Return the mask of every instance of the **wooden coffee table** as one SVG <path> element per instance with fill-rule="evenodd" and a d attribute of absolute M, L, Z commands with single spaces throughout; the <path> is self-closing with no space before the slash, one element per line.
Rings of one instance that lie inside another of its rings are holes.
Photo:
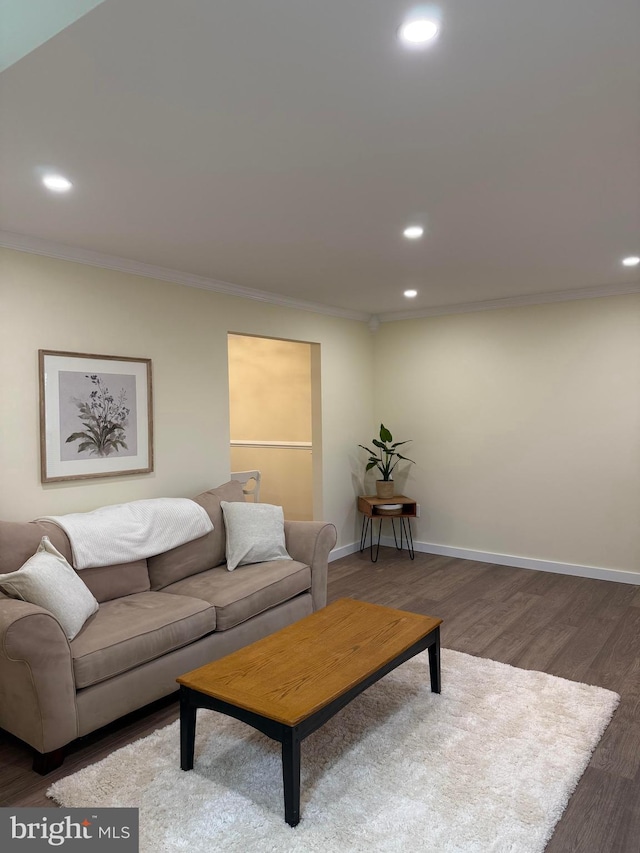
<path fill-rule="evenodd" d="M 193 769 L 197 707 L 209 708 L 241 720 L 282 744 L 285 820 L 292 826 L 298 825 L 300 817 L 300 742 L 321 726 L 365 689 L 411 657 L 428 648 L 431 691 L 439 693 L 441 689 L 439 619 L 349 599 L 341 599 L 307 617 L 238 651 L 179 677 L 180 705 L 181 768 L 186 771 Z"/>

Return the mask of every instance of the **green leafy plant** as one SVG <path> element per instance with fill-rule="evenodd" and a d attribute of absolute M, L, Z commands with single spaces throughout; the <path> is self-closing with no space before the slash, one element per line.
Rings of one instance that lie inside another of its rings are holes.
<path fill-rule="evenodd" d="M 130 410 L 126 405 L 126 394 L 123 388 L 120 393 L 118 399 L 114 398 L 98 375 L 85 375 L 94 386 L 87 400 L 77 399 L 72 400 L 80 411 L 78 416 L 84 427 L 84 431 L 74 432 L 66 438 L 66 443 L 78 441 L 77 453 L 87 451 L 92 455 L 106 457 L 122 448 L 127 450 L 126 431 Z"/>
<path fill-rule="evenodd" d="M 372 443 L 378 450 L 374 450 L 362 444 L 358 445 L 370 454 L 366 469 L 368 471 L 375 467 L 381 472 L 383 481 L 388 481 L 392 480 L 392 473 L 398 463 L 402 460 L 415 464 L 414 461 L 398 452 L 397 448 L 407 443 L 412 440 L 407 440 L 393 443 L 393 437 L 390 431 L 381 423 L 379 435 L 379 440 L 374 438 Z"/>

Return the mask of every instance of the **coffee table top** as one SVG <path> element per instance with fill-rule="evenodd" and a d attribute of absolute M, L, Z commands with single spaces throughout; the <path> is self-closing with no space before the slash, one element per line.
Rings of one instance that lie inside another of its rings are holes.
<path fill-rule="evenodd" d="M 294 726 L 370 676 L 440 626 L 440 619 L 346 598 L 341 599 L 277 632 L 224 657 L 185 674 L 176 680 L 184 686 L 289 726 Z"/>

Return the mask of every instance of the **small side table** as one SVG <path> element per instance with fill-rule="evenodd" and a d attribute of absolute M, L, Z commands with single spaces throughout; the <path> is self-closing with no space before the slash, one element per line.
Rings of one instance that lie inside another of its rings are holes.
<path fill-rule="evenodd" d="M 371 562 L 377 562 L 380 542 L 382 523 L 385 518 L 391 518 L 395 543 L 397 550 L 402 550 L 404 541 L 406 538 L 407 549 L 411 560 L 415 558 L 410 522 L 410 518 L 415 518 L 417 514 L 417 506 L 415 501 L 403 495 L 396 495 L 390 498 L 382 499 L 375 496 L 358 496 L 358 509 L 363 515 L 360 546 L 360 552 L 363 552 L 366 546 L 367 533 L 369 533 L 369 542 Z M 377 542 L 374 557 L 373 534 L 373 523 L 375 518 L 379 519 Z M 385 510 L 380 508 L 390 504 L 401 504 L 400 508 L 396 510 Z M 395 524 L 396 518 L 400 521 L 399 544 Z"/>

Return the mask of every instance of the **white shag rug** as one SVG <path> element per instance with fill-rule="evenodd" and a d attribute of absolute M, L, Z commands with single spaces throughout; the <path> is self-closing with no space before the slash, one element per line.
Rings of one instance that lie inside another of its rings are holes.
<path fill-rule="evenodd" d="M 216 849 L 231 853 L 318 853 L 436 851 L 443 853 L 542 853 L 620 699 L 611 691 L 447 650 L 442 650 L 442 695 L 431 694 L 427 652 L 415 657 L 376 683 L 302 743 L 301 821 L 294 829 L 284 822 L 280 745 L 234 719 L 206 710 L 198 710 L 195 769 L 185 773 L 179 767 L 179 722 L 172 724 L 51 786 L 47 795 L 64 807 L 138 807 L 140 811 L 140 853 L 206 853 Z"/>

